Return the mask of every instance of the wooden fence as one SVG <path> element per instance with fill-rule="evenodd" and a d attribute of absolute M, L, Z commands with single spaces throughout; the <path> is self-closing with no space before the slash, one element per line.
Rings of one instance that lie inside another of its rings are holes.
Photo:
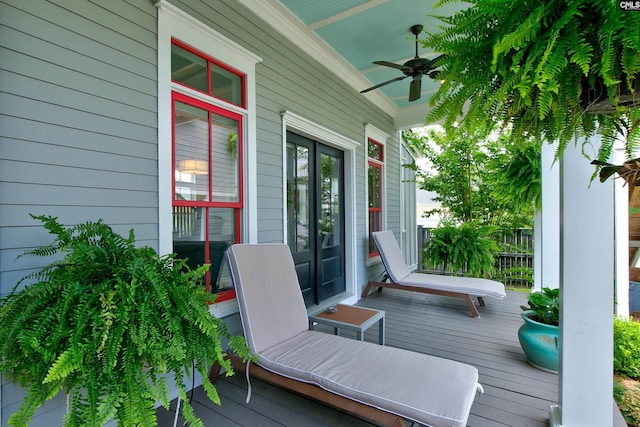
<path fill-rule="evenodd" d="M 534 248 L 533 235 L 533 230 L 529 229 L 517 229 L 511 235 L 506 235 L 498 243 L 502 251 L 495 254 L 496 262 L 495 266 L 496 270 L 493 279 L 498 280 L 511 287 L 531 287 L 533 282 L 533 252 Z M 418 246 L 419 250 L 418 265 L 418 271 L 429 273 L 444 274 L 444 266 L 438 266 L 432 269 L 427 269 L 423 262 L 422 257 L 423 249 L 430 239 L 432 229 L 418 226 Z"/>

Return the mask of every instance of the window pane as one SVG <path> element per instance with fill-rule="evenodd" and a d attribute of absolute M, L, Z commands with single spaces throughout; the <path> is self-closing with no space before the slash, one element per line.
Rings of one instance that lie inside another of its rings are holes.
<path fill-rule="evenodd" d="M 173 237 L 174 241 L 178 240 L 201 241 L 205 241 L 205 236 L 206 224 L 204 220 L 204 208 L 178 206 L 173 206 Z"/>
<path fill-rule="evenodd" d="M 207 69 L 206 60 L 172 43 L 171 48 L 171 76 L 172 80 L 183 84 L 206 93 L 208 92 L 207 81 Z"/>
<path fill-rule="evenodd" d="M 308 148 L 287 143 L 287 211 L 288 243 L 290 250 L 294 253 L 302 251 L 309 250 L 309 209 L 310 203 L 309 180 L 309 152 Z"/>
<path fill-rule="evenodd" d="M 379 208 L 381 205 L 381 168 L 368 164 L 368 189 L 369 193 L 368 195 L 370 208 Z"/>
<path fill-rule="evenodd" d="M 174 116 L 175 154 L 174 158 L 175 188 L 175 200 L 208 201 L 209 197 L 208 132 L 208 112 L 204 110 L 178 102 L 176 102 Z"/>
<path fill-rule="evenodd" d="M 341 241 L 340 237 L 342 232 L 341 228 L 340 213 L 340 177 L 339 173 L 341 169 L 340 159 L 329 154 L 321 153 L 321 207 L 320 230 L 322 237 L 322 247 L 326 248 L 339 245 Z"/>
<path fill-rule="evenodd" d="M 210 274 L 212 286 L 210 290 L 214 293 L 232 288 L 232 284 L 229 271 L 224 269 L 225 264 L 224 259 L 226 251 L 230 245 L 238 241 L 236 237 L 236 232 L 235 209 L 209 209 L 209 244 Z"/>
<path fill-rule="evenodd" d="M 380 231 L 380 212 L 370 212 L 369 215 L 369 253 L 377 253 L 378 251 L 373 240 L 371 233 L 375 231 Z"/>
<path fill-rule="evenodd" d="M 187 265 L 192 269 L 207 263 L 205 247 L 206 225 L 205 217 L 206 213 L 204 208 L 177 206 L 173 206 L 173 251 L 179 259 L 187 259 Z"/>
<path fill-rule="evenodd" d="M 375 142 L 371 140 L 368 140 L 368 157 L 376 160 L 381 161 L 383 160 L 382 147 L 382 145 Z"/>
<path fill-rule="evenodd" d="M 211 95 L 237 105 L 242 105 L 242 77 L 213 63 L 211 65 Z"/>
<path fill-rule="evenodd" d="M 173 210 L 173 250 L 179 259 L 186 259 L 189 267 L 194 269 L 206 263 L 210 264 L 208 279 L 214 285 L 208 287 L 213 293 L 233 287 L 228 273 L 223 273 L 224 260 L 225 252 L 230 245 L 238 241 L 236 234 L 236 209 L 211 209 L 191 207 L 175 206 Z M 208 215 L 208 232 L 206 219 Z"/>
<path fill-rule="evenodd" d="M 212 150 L 212 180 L 213 202 L 238 202 L 240 197 L 239 194 L 239 165 L 238 161 L 239 151 L 239 124 L 236 120 L 221 116 L 216 114 L 212 114 L 211 132 Z"/>
<path fill-rule="evenodd" d="M 209 211 L 209 241 L 222 241 L 230 245 L 240 240 L 236 239 L 236 223 L 235 216 L 236 210 L 231 208 L 211 208 Z"/>

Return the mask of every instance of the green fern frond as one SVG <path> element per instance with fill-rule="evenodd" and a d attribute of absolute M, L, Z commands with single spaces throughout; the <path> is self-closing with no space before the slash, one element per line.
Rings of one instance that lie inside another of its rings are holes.
<path fill-rule="evenodd" d="M 79 370 L 82 365 L 82 351 L 77 347 L 73 347 L 60 354 L 60 355 L 51 367 L 43 381 L 45 383 L 64 380 L 67 377 L 73 372 Z"/>
<path fill-rule="evenodd" d="M 600 94 L 607 93 L 615 109 L 620 92 L 627 89 L 633 92 L 640 76 L 640 14 L 622 11 L 616 2 L 547 0 L 541 3 L 492 0 L 473 0 L 469 6 L 449 17 L 435 17 L 441 21 L 440 32 L 429 34 L 423 45 L 446 55 L 440 62 L 440 77 L 446 81 L 431 98 L 432 110 L 427 117 L 427 123 L 442 122 L 447 130 L 459 125 L 470 131 L 490 127 L 492 123 L 511 124 L 515 139 L 521 142 L 531 139 L 553 141 L 558 144 L 558 156 L 574 137 L 592 135 L 599 122 L 604 125 L 608 118 L 601 115 L 585 116 L 585 109 L 597 100 Z M 627 113 L 623 109 L 612 113 L 618 117 Z M 450 0 L 436 5 L 458 3 Z"/>
<path fill-rule="evenodd" d="M 593 46 L 589 42 L 585 40 L 583 36 L 576 35 L 576 39 L 571 45 L 569 52 L 571 54 L 570 59 L 571 62 L 576 64 L 581 70 L 584 75 L 588 75 L 593 59 Z"/>
<path fill-rule="evenodd" d="M 501 55 L 512 50 L 519 50 L 540 33 L 541 25 L 541 21 L 545 14 L 545 9 L 549 7 L 543 2 L 534 9 L 529 12 L 527 18 L 516 28 L 510 33 L 498 41 L 493 47 L 492 72 L 496 71 L 498 61 Z"/>
<path fill-rule="evenodd" d="M 52 390 L 58 391 L 59 388 L 48 385 L 37 384 L 27 388 L 25 395 L 18 410 L 11 415 L 7 421 L 7 427 L 27 427 L 36 409 L 40 406 L 47 400 L 47 396 L 50 395 Z"/>
<path fill-rule="evenodd" d="M 101 221 L 65 227 L 52 217 L 37 217 L 54 236 L 54 242 L 43 250 L 32 250 L 24 255 L 41 256 L 52 255 L 58 258 L 39 271 L 22 280 L 26 284 L 0 300 L 0 369 L 26 388 L 27 392 L 20 408 L 11 418 L 11 423 L 25 425 L 37 407 L 53 397 L 64 386 L 70 395 L 70 409 L 64 420 L 66 426 L 100 426 L 115 417 L 121 426 L 155 425 L 155 401 L 168 405 L 169 395 L 166 377 L 172 378 L 185 397 L 183 375 L 192 369 L 192 362 L 205 378 L 208 365 L 215 362 L 228 363 L 221 343 L 226 342 L 241 356 L 249 354 L 243 339 L 229 335 L 223 321 L 210 315 L 207 304 L 212 298 L 199 283 L 209 266 L 190 270 L 185 263 L 170 256 L 160 256 L 150 247 L 136 247 L 133 231 L 125 239 Z"/>

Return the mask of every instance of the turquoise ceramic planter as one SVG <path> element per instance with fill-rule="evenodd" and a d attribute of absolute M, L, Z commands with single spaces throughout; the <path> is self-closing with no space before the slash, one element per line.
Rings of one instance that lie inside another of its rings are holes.
<path fill-rule="evenodd" d="M 559 361 L 558 346 L 558 327 L 537 322 L 527 316 L 534 313 L 533 311 L 525 311 L 521 315 L 525 323 L 520 328 L 518 332 L 518 336 L 520 343 L 529 363 L 535 367 L 547 371 L 557 373 Z"/>

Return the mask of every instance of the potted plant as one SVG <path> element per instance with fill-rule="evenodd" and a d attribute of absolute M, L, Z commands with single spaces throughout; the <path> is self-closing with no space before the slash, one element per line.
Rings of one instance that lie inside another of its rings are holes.
<path fill-rule="evenodd" d="M 523 311 L 521 315 L 525 323 L 519 328 L 518 335 L 521 346 L 530 364 L 544 370 L 557 373 L 559 361 L 558 348 L 559 302 L 559 289 L 542 288 L 542 291 L 534 292 L 528 295 L 528 306 L 520 306 Z"/>
<path fill-rule="evenodd" d="M 445 25 L 424 40 L 424 46 L 443 54 L 436 64 L 441 85 L 430 101 L 433 107 L 427 118 L 428 124 L 442 120 L 447 129 L 458 126 L 472 133 L 477 130 L 489 132 L 497 126 L 512 129 L 512 143 L 519 144 L 531 140 L 558 144 L 557 157 L 576 135 L 588 136 L 596 132 L 606 137 L 597 154 L 599 160 L 606 161 L 618 136 L 625 138 L 628 156 L 640 144 L 640 97 L 636 91 L 639 86 L 640 68 L 640 12 L 624 9 L 620 2 L 591 0 L 566 1 L 562 0 L 496 2 L 489 0 L 470 0 L 470 5 L 451 16 L 437 16 Z M 446 5 L 457 0 L 440 0 L 438 5 Z"/>
<path fill-rule="evenodd" d="M 207 375 L 208 368 L 216 361 L 232 373 L 230 364 L 224 357 L 223 342 L 244 359 L 249 353 L 243 338 L 230 335 L 222 321 L 209 314 L 208 305 L 213 298 L 198 282 L 209 266 L 202 266 L 190 271 L 184 260 L 175 259 L 172 255 L 160 256 L 151 247 L 136 247 L 132 229 L 127 238 L 120 236 L 101 220 L 68 227 L 62 226 L 54 216 L 35 216 L 55 239 L 50 245 L 26 251 L 22 256 L 56 257 L 54 261 L 19 282 L 10 294 L 0 299 L 0 370 L 27 390 L 20 408 L 9 417 L 8 425 L 26 426 L 35 410 L 63 390 L 67 395 L 67 412 L 64 418 L 64 425 L 101 426 L 114 417 L 123 426 L 156 425 L 155 401 L 168 408 L 170 398 L 169 385 L 173 380 L 183 403 L 183 417 L 192 425 L 204 425 L 195 415 L 187 398 L 184 380 L 192 370 L 201 373 L 204 388 L 211 400 L 219 403 L 219 398 Z"/>

